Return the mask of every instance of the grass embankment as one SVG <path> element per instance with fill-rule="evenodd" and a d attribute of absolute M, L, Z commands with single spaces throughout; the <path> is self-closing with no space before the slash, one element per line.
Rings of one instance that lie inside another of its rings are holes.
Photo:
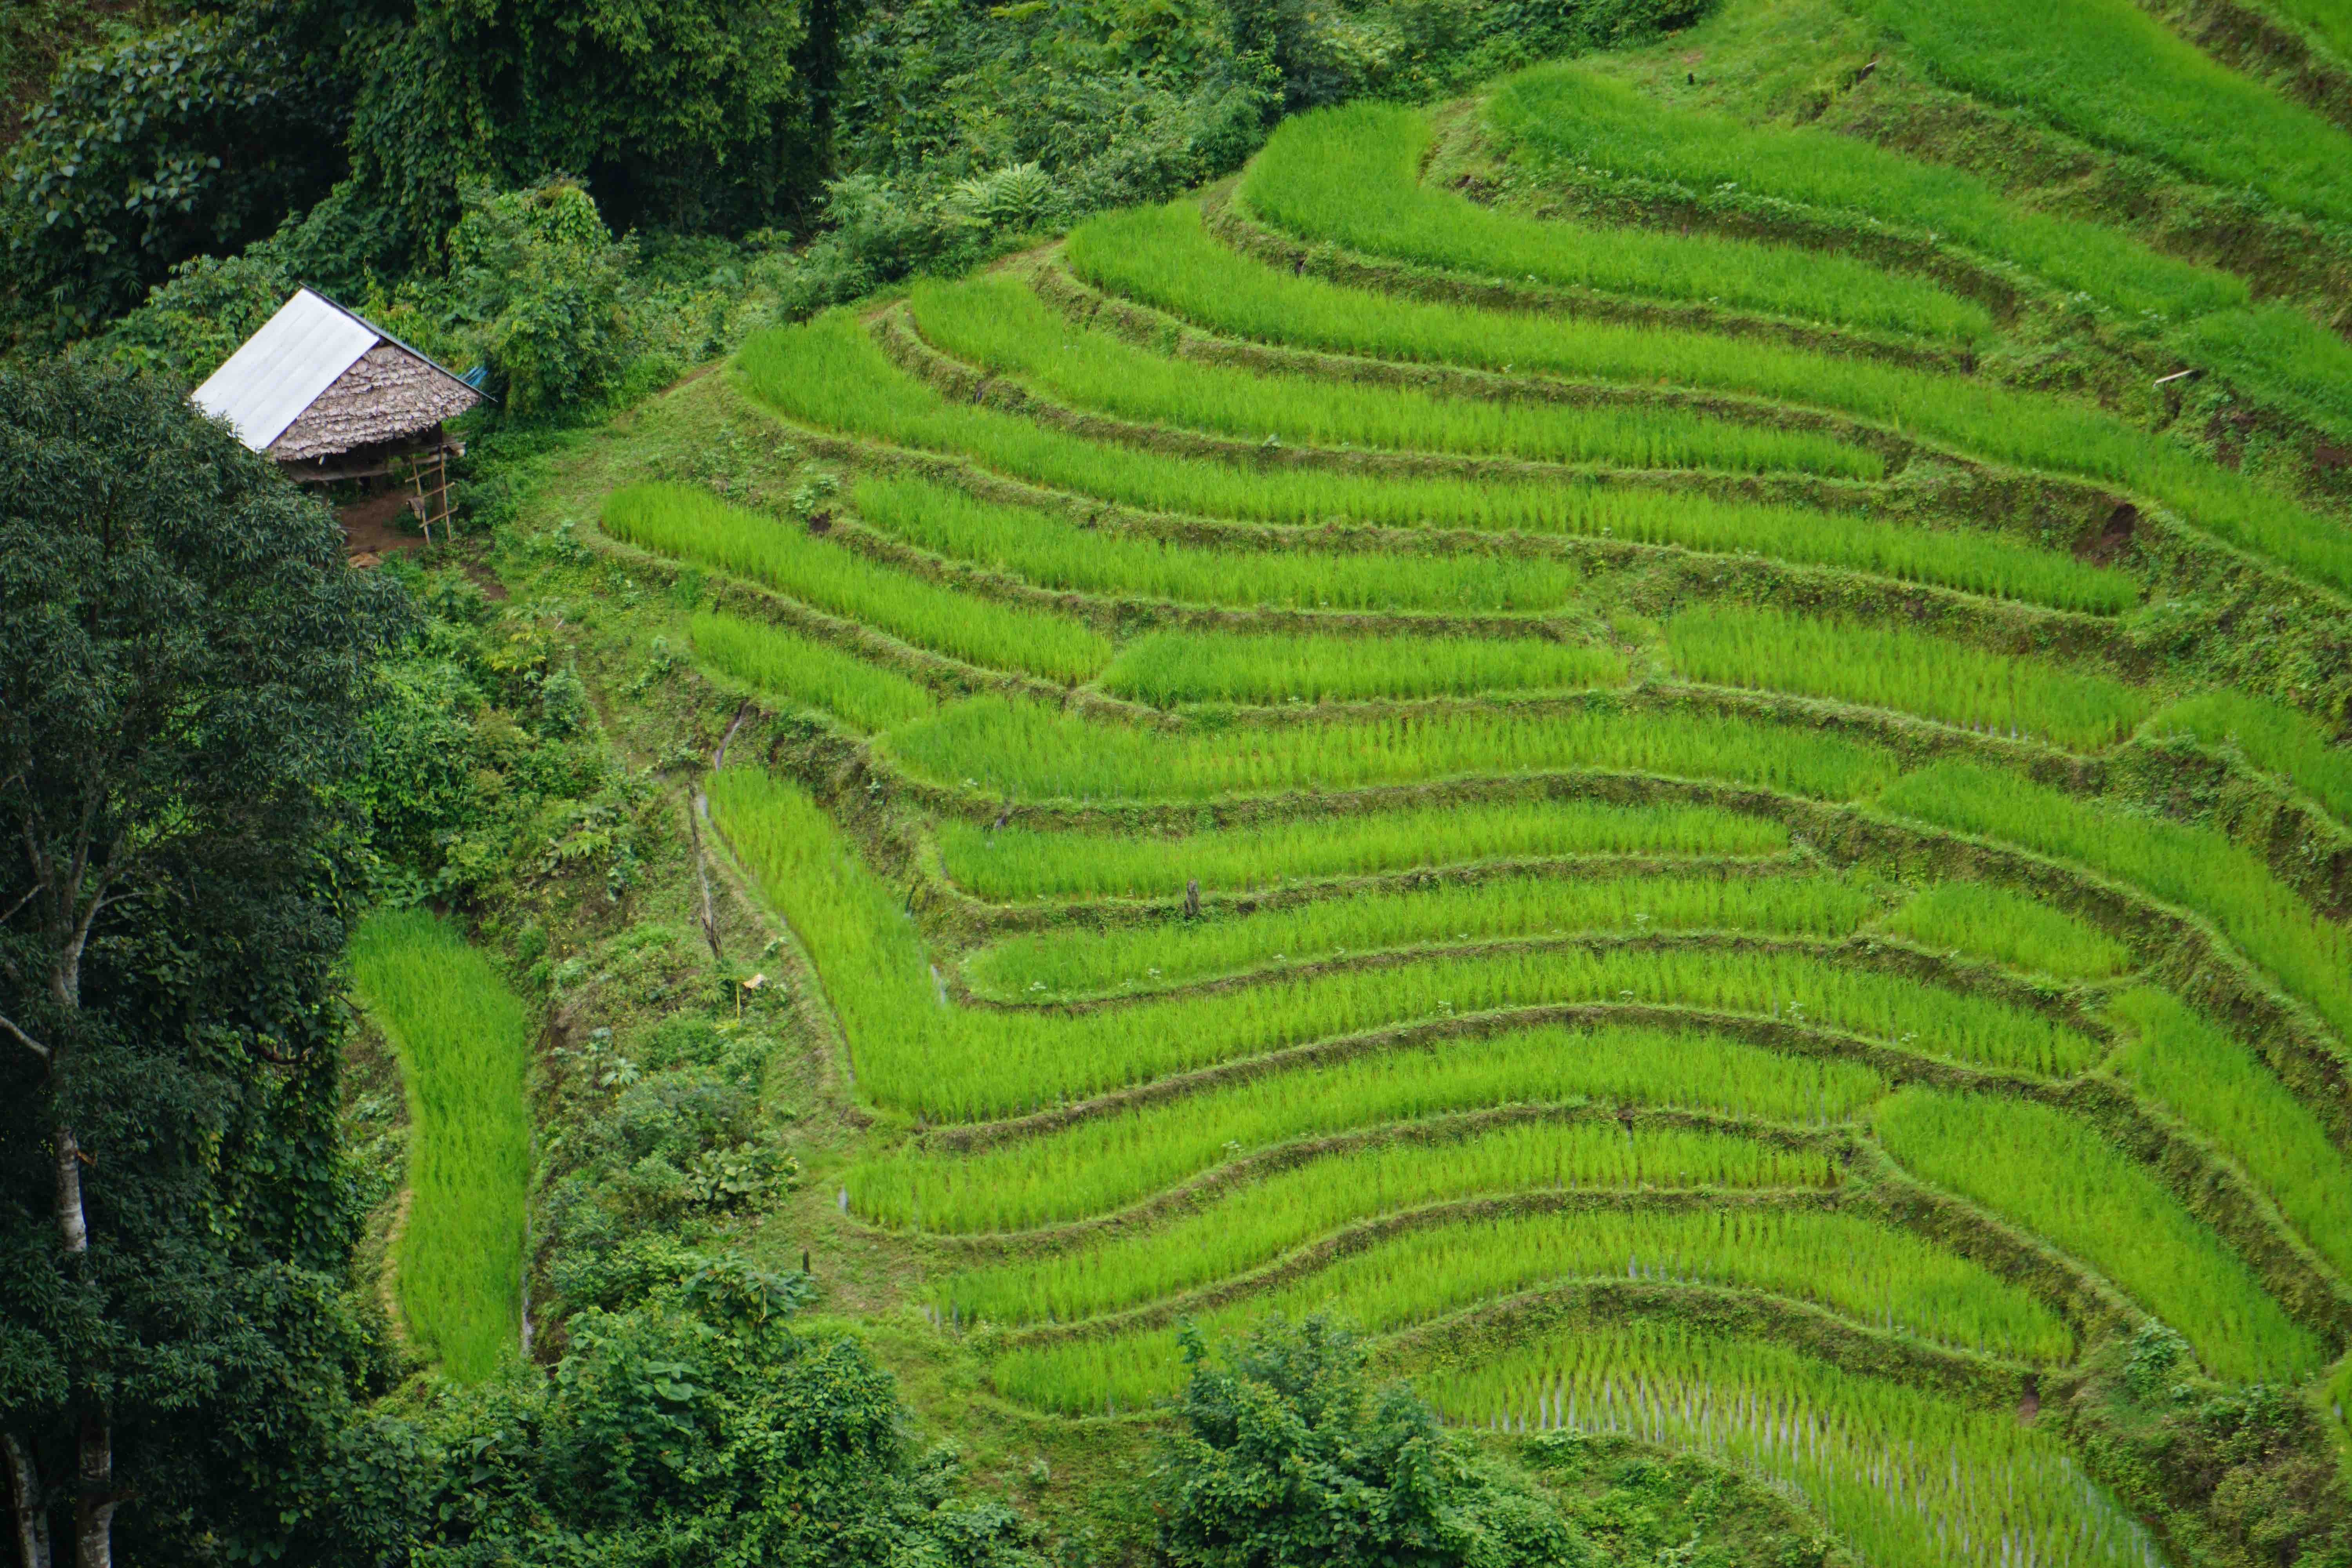
<path fill-rule="evenodd" d="M 530 1175 L 532 1125 L 527 1087 L 530 1058 L 530 1016 L 488 960 L 428 911 L 411 910 L 373 914 L 355 933 L 350 955 L 356 992 L 394 1046 L 404 1077 L 411 1126 L 406 1176 L 411 1203 L 394 1254 L 397 1297 L 412 1332 L 452 1376 L 469 1383 L 491 1375 L 518 1355 L 526 1204 Z"/>

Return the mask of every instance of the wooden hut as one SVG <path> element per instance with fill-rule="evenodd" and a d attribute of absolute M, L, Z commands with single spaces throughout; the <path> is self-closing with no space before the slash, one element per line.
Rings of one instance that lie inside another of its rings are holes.
<path fill-rule="evenodd" d="M 318 483 L 383 477 L 406 468 L 415 484 L 415 509 L 429 531 L 449 514 L 446 460 L 464 449 L 445 429 L 445 422 L 482 400 L 481 391 L 422 353 L 307 287 L 299 290 L 191 395 L 196 406 L 227 420 L 248 448 L 269 456 L 299 481 Z"/>

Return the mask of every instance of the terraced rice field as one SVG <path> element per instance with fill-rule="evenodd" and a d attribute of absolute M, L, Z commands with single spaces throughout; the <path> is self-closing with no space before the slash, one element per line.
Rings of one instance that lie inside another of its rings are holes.
<path fill-rule="evenodd" d="M 2352 1321 L 2352 939 L 2343 920 L 2352 757 L 2287 673 L 2245 690 L 2152 651 L 2148 605 L 2234 584 L 2325 615 L 2352 584 L 2352 530 L 2112 410 L 1975 370 L 2003 321 L 1927 275 L 1777 243 L 1524 216 L 1421 181 L 1432 117 L 1376 106 L 1291 119 L 1237 182 L 1163 207 L 1116 213 L 980 276 L 763 333 L 731 365 L 726 396 L 841 479 L 821 517 L 652 482 L 615 488 L 601 518 L 611 545 L 728 581 L 728 606 L 691 623 L 698 666 L 793 725 L 707 780 L 717 834 L 805 959 L 874 1131 L 839 1183 L 845 1213 L 924 1261 L 919 1302 L 950 1334 L 988 1329 L 990 1397 L 1061 1416 L 1140 1418 L 1178 1377 L 1177 1322 L 1237 1330 L 1268 1310 L 1343 1315 L 1465 1427 L 1603 1430 L 1703 1451 L 1781 1483 L 1874 1563 L 2158 1563 L 2163 1556 L 2035 1402 L 2150 1321 L 2175 1330 L 2212 1380 L 2338 1389 Z M 2251 309 L 2243 285 L 2092 224 L 2025 212 L 1972 177 L 1822 133 L 1752 132 L 1550 67 L 1502 85 L 1480 130 L 1535 170 L 1586 162 L 1650 181 L 1752 177 L 1766 196 L 1956 235 L 2020 277 L 2185 326 Z M 2013 5 L 1981 0 L 1919 37 L 1962 77 L 2011 46 Z M 2116 0 L 2126 47 L 2162 29 Z"/>

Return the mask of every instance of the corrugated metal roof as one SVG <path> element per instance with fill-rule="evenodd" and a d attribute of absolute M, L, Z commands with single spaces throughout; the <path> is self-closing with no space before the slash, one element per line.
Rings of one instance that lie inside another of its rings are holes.
<path fill-rule="evenodd" d="M 383 336 L 377 329 L 308 289 L 299 289 L 191 395 L 193 403 L 205 411 L 226 418 L 250 450 L 263 451 L 314 401 Z"/>

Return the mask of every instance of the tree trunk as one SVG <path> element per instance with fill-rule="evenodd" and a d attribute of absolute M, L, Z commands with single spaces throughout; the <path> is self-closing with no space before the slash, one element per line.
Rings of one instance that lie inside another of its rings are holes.
<path fill-rule="evenodd" d="M 68 1257 L 79 1257 L 88 1250 L 88 1231 L 79 1172 L 80 1156 L 78 1144 L 70 1130 L 60 1122 L 54 1131 L 58 1217 L 64 1247 Z"/>
<path fill-rule="evenodd" d="M 84 1416 L 79 1442 L 79 1490 L 76 1506 L 76 1568 L 111 1568 L 110 1521 L 118 1504 L 113 1487 L 110 1425 L 99 1416 Z"/>
<path fill-rule="evenodd" d="M 14 1433 L 0 1434 L 0 1456 L 7 1467 L 11 1506 L 22 1568 L 51 1568 L 49 1525 L 46 1502 L 30 1452 Z"/>

